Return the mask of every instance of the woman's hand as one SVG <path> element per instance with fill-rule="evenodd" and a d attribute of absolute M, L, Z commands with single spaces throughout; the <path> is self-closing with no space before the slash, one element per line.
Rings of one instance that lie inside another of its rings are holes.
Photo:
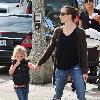
<path fill-rule="evenodd" d="M 40 69 L 40 65 L 39 67 L 36 63 L 36 65 L 31 62 L 28 62 L 28 67 L 34 71 L 39 71 Z"/>
<path fill-rule="evenodd" d="M 84 81 L 87 81 L 88 77 L 88 74 L 83 74 L 83 77 Z"/>
<path fill-rule="evenodd" d="M 39 67 L 36 63 L 36 65 L 34 65 L 34 71 L 39 71 L 40 69 L 40 65 Z"/>

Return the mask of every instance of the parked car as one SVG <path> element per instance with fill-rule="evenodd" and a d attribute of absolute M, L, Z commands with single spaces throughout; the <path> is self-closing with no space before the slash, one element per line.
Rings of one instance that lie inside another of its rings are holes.
<path fill-rule="evenodd" d="M 28 55 L 32 47 L 32 14 L 25 14 L 15 15 L 3 14 L 1 15 L 0 13 L 0 66 L 9 66 L 11 63 L 11 57 L 13 49 L 16 45 L 21 45 L 25 47 L 26 47 L 28 53 Z M 51 39 L 47 37 L 49 37 L 53 36 L 51 34 L 53 33 L 49 32 L 45 32 L 44 34 L 48 39 Z M 46 27 L 50 27 L 50 22 L 51 21 L 47 22 L 48 24 L 49 22 L 49 24 L 46 25 Z"/>
<path fill-rule="evenodd" d="M 5 15 L 3 16 L 4 15 L 0 16 L 0 66 L 9 66 L 11 63 L 11 57 L 13 48 L 17 45 L 22 45 L 26 47 L 28 53 L 29 53 L 32 47 L 32 31 L 31 33 L 32 27 L 32 16 L 30 15 Z"/>
<path fill-rule="evenodd" d="M 21 7 L 19 7 L 20 1 L 21 0 L 0 0 L 0 13 L 8 13 L 12 12 L 12 11 L 17 9 Z"/>

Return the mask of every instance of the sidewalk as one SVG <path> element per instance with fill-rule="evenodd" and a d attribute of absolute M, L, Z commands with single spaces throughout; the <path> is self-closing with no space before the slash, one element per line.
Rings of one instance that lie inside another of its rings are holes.
<path fill-rule="evenodd" d="M 55 92 L 54 91 L 54 86 L 52 84 L 38 85 L 31 85 L 30 83 L 29 88 L 30 86 L 29 96 L 29 100 L 51 100 Z M 14 91 L 13 87 L 13 83 L 11 79 L 10 80 L 6 80 L 6 81 L 0 78 L 0 100 L 18 100 Z M 100 100 L 100 91 L 98 91 L 97 86 L 98 85 L 88 84 L 87 82 L 86 86 L 87 84 L 86 96 L 87 100 Z M 74 94 L 71 90 L 70 83 L 68 83 L 65 88 L 64 90 L 64 94 L 63 95 L 62 100 L 77 100 L 75 91 Z"/>

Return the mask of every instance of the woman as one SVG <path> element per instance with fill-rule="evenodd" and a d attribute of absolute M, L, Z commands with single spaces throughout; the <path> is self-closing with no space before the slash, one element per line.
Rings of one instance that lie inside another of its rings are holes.
<path fill-rule="evenodd" d="M 92 28 L 100 32 L 100 11 L 94 8 L 93 2 L 94 4 L 93 0 L 85 0 L 85 6 L 86 10 L 85 10 L 81 13 L 80 14 L 79 26 L 83 28 L 84 29 Z"/>
<path fill-rule="evenodd" d="M 64 25 L 63 27 L 59 27 L 55 29 L 54 35 L 52 39 L 52 41 L 50 45 L 47 49 L 46 51 L 36 65 L 34 66 L 36 70 L 39 66 L 40 66 L 47 61 L 52 54 L 52 53 L 55 49 L 55 63 L 56 67 L 55 76 L 56 80 L 55 84 L 56 86 L 55 90 L 56 94 L 54 95 L 53 100 L 61 100 L 61 96 L 62 98 L 64 88 L 67 82 L 67 78 L 70 72 L 71 75 L 76 88 L 77 98 L 80 100 L 86 100 L 85 97 L 85 91 L 84 80 L 87 80 L 88 76 L 87 74 L 88 70 L 87 65 L 87 51 L 86 36 L 84 31 L 78 27 L 76 25 L 74 21 L 77 15 L 77 11 L 78 12 L 75 8 L 65 5 L 67 6 L 63 6 L 61 9 L 60 17 L 61 23 L 64 23 Z M 80 66 L 82 67 L 80 70 Z M 81 71 L 82 68 L 82 73 Z"/>

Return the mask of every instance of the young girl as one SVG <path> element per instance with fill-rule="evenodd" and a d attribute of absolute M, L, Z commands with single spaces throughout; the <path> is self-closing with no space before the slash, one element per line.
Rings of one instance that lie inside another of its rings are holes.
<path fill-rule="evenodd" d="M 26 49 L 22 46 L 19 45 L 15 47 L 13 52 L 12 59 L 13 61 L 11 66 L 9 70 L 9 74 L 13 76 L 14 88 L 19 100 L 28 100 L 29 86 L 30 77 L 29 76 L 29 68 L 33 69 L 34 70 L 33 64 L 29 61 L 27 60 L 26 59 L 27 56 Z"/>

